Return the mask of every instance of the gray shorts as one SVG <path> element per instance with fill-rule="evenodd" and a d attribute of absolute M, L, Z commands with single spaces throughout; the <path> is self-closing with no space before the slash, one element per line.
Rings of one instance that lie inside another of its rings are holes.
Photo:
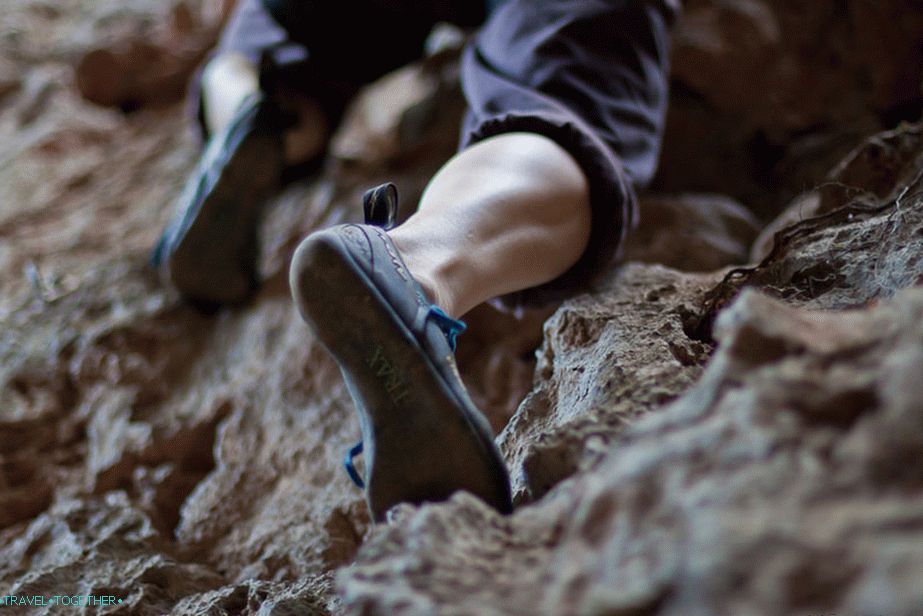
<path fill-rule="evenodd" d="M 555 301 L 587 288 L 597 274 L 611 264 L 626 233 L 637 220 L 635 189 L 650 181 L 656 169 L 668 97 L 668 60 L 671 27 L 679 11 L 679 0 L 511 0 L 490 2 L 415 0 L 240 0 L 219 44 L 217 52 L 234 50 L 261 64 L 263 83 L 298 90 L 316 98 L 335 122 L 348 99 L 366 83 L 417 58 L 433 24 L 444 20 L 465 27 L 481 26 L 462 56 L 462 85 L 468 107 L 461 132 L 460 149 L 504 132 L 525 131 L 541 134 L 557 142 L 575 158 L 589 180 L 593 227 L 588 247 L 576 265 L 552 282 L 502 298 L 507 307 L 529 306 Z M 370 53 L 360 58 L 357 47 Z"/>

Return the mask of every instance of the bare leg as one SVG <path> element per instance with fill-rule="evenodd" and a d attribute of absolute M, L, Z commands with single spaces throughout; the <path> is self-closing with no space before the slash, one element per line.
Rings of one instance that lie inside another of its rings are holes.
<path fill-rule="evenodd" d="M 257 67 L 247 58 L 241 54 L 230 52 L 215 56 L 203 70 L 202 91 L 206 125 L 211 135 L 219 132 L 227 126 L 242 103 L 247 97 L 259 91 L 259 77 Z M 326 144 L 329 128 L 325 117 L 317 103 L 305 97 L 292 94 L 283 94 L 282 99 L 283 104 L 297 113 L 299 120 L 284 136 L 285 150 L 285 162 L 290 165 L 308 160 L 320 152 Z"/>
<path fill-rule="evenodd" d="M 261 93 L 258 68 L 243 54 L 228 51 L 213 58 L 203 70 L 201 92 L 205 129 L 213 136 L 177 200 L 175 215 L 165 229 L 151 259 L 167 280 L 189 299 L 216 304 L 243 302 L 257 286 L 258 225 L 264 204 L 278 190 L 285 164 L 294 165 L 312 158 L 324 149 L 327 138 L 327 124 L 317 104 L 295 95 L 273 92 L 271 98 L 256 97 Z M 298 122 L 281 136 L 274 122 L 277 108 L 296 113 Z"/>
<path fill-rule="evenodd" d="M 586 249 L 591 223 L 587 179 L 573 158 L 552 140 L 532 133 L 508 133 L 473 145 L 451 159 L 432 179 L 421 200 L 418 212 L 384 238 L 381 230 L 347 224 L 316 232 L 304 240 L 293 257 L 290 282 L 297 309 L 346 374 L 369 453 L 366 459 L 367 498 L 374 518 L 380 521 L 393 503 L 441 500 L 460 489 L 471 492 L 503 512 L 511 511 L 508 476 L 489 425 L 465 393 L 452 353 L 454 326 L 419 301 L 393 251 L 396 246 L 409 270 L 441 308 L 455 318 L 488 298 L 547 282 L 570 268 Z"/>
<path fill-rule="evenodd" d="M 562 148 L 548 138 L 533 133 L 507 133 L 480 142 L 455 155 L 431 180 L 422 197 L 418 211 L 389 234 L 411 272 L 431 296 L 450 316 L 458 317 L 487 299 L 547 282 L 562 274 L 578 260 L 587 245 L 591 222 L 587 180 L 574 159 Z"/>
<path fill-rule="evenodd" d="M 243 55 L 231 52 L 216 56 L 206 65 L 202 75 L 202 92 L 205 120 L 209 133 L 215 134 L 221 131 L 228 125 L 243 101 L 249 96 L 259 91 L 259 80 L 257 68 Z"/>

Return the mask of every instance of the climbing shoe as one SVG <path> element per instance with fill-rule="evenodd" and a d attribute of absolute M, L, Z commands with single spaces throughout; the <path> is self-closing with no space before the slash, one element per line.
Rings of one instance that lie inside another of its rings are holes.
<path fill-rule="evenodd" d="M 258 228 L 263 204 L 279 187 L 283 163 L 283 113 L 260 92 L 246 98 L 225 130 L 212 136 L 177 201 L 175 214 L 167 226 L 151 257 L 152 264 L 188 300 L 209 304 L 233 304 L 245 300 L 257 287 Z"/>
<path fill-rule="evenodd" d="M 299 312 L 339 365 L 359 416 L 363 442 L 347 455 L 347 466 L 356 482 L 364 485 L 369 506 L 375 520 L 382 520 L 392 505 L 444 500 L 460 489 L 474 494 L 504 514 L 512 510 L 507 470 L 494 441 L 490 426 L 469 397 L 459 375 L 454 358 L 455 337 L 465 326 L 432 304 L 407 269 L 385 229 L 393 225 L 397 206 L 397 192 L 391 184 L 369 191 L 365 198 L 366 224 L 345 224 L 317 232 L 305 239 L 295 253 L 290 273 L 292 293 Z M 361 453 L 365 462 L 365 480 L 352 467 L 352 457 Z"/>

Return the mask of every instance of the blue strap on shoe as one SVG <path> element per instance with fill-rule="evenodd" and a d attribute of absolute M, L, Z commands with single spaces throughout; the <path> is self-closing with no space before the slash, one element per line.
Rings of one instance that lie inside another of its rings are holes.
<path fill-rule="evenodd" d="M 353 460 L 363 452 L 363 442 L 359 441 L 356 445 L 349 449 L 344 458 L 344 466 L 346 471 L 350 478 L 360 489 L 364 489 L 365 484 L 355 467 Z"/>
<path fill-rule="evenodd" d="M 458 334 L 462 333 L 467 329 L 467 325 L 462 321 L 454 319 L 446 314 L 442 309 L 435 305 L 430 305 L 427 311 L 426 318 L 431 318 L 438 325 L 445 335 L 449 345 L 453 352 L 456 350 Z"/>
<path fill-rule="evenodd" d="M 466 330 L 467 326 L 464 322 L 454 319 L 446 314 L 442 309 L 435 305 L 431 304 L 427 305 L 423 304 L 419 305 L 417 313 L 411 326 L 412 331 L 418 336 L 423 336 L 427 322 L 431 320 L 438 326 L 443 333 L 452 351 L 456 351 L 457 341 L 457 336 Z"/>

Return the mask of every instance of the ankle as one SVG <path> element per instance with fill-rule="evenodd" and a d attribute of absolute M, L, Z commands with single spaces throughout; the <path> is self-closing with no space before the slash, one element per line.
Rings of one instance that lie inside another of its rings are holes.
<path fill-rule="evenodd" d="M 439 307 L 450 316 L 457 318 L 455 314 L 454 305 L 445 289 L 440 286 L 431 275 L 423 273 L 418 273 L 411 270 L 411 275 L 423 289 L 428 300 L 433 304 Z"/>
<path fill-rule="evenodd" d="M 393 243 L 410 274 L 418 284 L 422 287 L 428 301 L 439 307 L 450 316 L 458 318 L 454 296 L 444 282 L 445 277 L 439 275 L 439 269 L 436 260 L 427 255 L 426 251 L 416 250 L 413 242 L 408 240 L 400 233 L 389 233 Z"/>

